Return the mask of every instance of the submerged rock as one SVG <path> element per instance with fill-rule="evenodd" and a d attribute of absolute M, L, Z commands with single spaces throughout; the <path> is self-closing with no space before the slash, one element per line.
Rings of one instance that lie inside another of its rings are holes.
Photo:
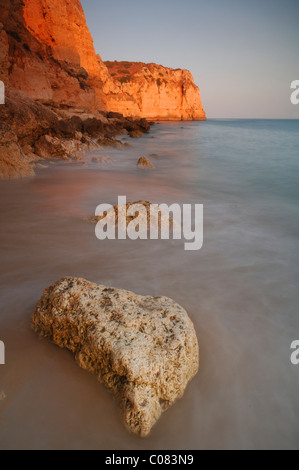
<path fill-rule="evenodd" d="M 45 289 L 32 318 L 32 328 L 43 336 L 52 338 L 54 343 L 73 352 L 79 366 L 97 375 L 98 379 L 112 391 L 120 403 L 122 418 L 128 430 L 135 434 L 145 437 L 163 412 L 182 396 L 189 381 L 194 377 L 198 370 L 199 355 L 198 344 L 194 327 L 185 310 L 171 299 L 164 297 L 141 296 L 125 290 L 110 288 L 92 283 L 80 278 L 67 277 Z"/>
<path fill-rule="evenodd" d="M 92 161 L 93 163 L 110 164 L 112 163 L 112 160 L 110 156 L 108 155 L 102 155 L 104 156 L 96 157 L 92 157 Z"/>
<path fill-rule="evenodd" d="M 154 169 L 155 167 L 152 163 L 147 157 L 143 156 L 141 157 L 140 157 L 137 164 L 138 168 L 143 169 Z"/>
<path fill-rule="evenodd" d="M 135 228 L 136 224 L 139 226 L 139 233 L 147 234 L 151 228 L 158 229 L 158 233 L 163 233 L 167 234 L 171 231 L 181 228 L 180 226 L 166 210 L 160 208 L 160 206 L 149 201 L 141 200 L 134 202 L 128 202 L 125 204 L 119 204 L 112 206 L 108 211 L 104 211 L 102 214 L 96 215 L 88 219 L 91 223 L 102 223 L 104 227 L 107 223 L 112 227 L 117 228 L 124 220 L 127 228 L 133 223 Z M 138 218 L 138 223 L 136 222 Z"/>

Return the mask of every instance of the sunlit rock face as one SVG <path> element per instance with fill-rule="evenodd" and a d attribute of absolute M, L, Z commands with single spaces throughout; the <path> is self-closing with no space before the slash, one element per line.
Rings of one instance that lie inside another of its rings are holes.
<path fill-rule="evenodd" d="M 97 108 L 101 100 L 101 86 L 99 61 L 95 53 L 91 36 L 88 30 L 80 2 L 76 0 L 1 0 L 0 7 L 0 79 L 4 80 L 6 85 L 22 91 L 32 98 L 56 104 L 60 106 L 81 107 L 92 110 Z"/>
<path fill-rule="evenodd" d="M 148 119 L 157 120 L 205 120 L 206 116 L 202 106 L 199 88 L 194 83 L 193 77 L 188 70 L 167 68 L 160 65 L 129 62 L 118 62 L 106 62 L 113 83 L 111 88 L 111 80 L 107 80 L 104 85 L 104 99 L 108 107 L 113 111 L 119 111 L 125 115 L 142 116 Z"/>
<path fill-rule="evenodd" d="M 84 108 L 91 111 L 100 110 L 120 112 L 126 116 L 143 117 L 154 120 L 205 120 L 205 114 L 202 108 L 199 90 L 194 83 L 191 73 L 186 70 L 175 70 L 154 64 L 120 62 L 104 63 L 101 58 L 95 51 L 92 38 L 87 26 L 83 9 L 79 0 L 0 0 L 0 78 L 7 85 L 22 91 L 32 98 L 58 106 Z"/>
<path fill-rule="evenodd" d="M 36 39 L 50 48 L 54 58 L 78 66 L 83 67 L 91 77 L 100 75 L 100 67 L 95 52 L 93 44 L 93 40 L 86 24 L 84 12 L 79 0 L 25 0 L 24 5 L 24 19 L 27 28 Z"/>

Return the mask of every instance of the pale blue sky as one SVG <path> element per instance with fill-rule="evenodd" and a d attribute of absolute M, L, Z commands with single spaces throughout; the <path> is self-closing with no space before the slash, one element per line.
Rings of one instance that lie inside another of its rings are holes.
<path fill-rule="evenodd" d="M 115 0 L 81 0 L 86 16 L 88 25 L 93 36 L 96 50 L 104 60 L 123 60 L 149 62 L 155 62 L 169 67 L 190 69 L 201 91 L 202 101 L 208 117 L 273 118 L 299 118 L 299 106 L 292 105 L 290 101 L 290 85 L 292 81 L 299 78 L 299 0 Z"/>

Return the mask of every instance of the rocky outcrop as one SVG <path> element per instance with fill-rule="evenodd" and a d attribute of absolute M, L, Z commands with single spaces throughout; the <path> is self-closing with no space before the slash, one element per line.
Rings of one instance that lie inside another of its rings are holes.
<path fill-rule="evenodd" d="M 93 223 L 100 224 L 104 228 L 108 223 L 111 227 L 116 228 L 123 225 L 125 220 L 125 228 L 129 228 L 132 222 L 133 224 L 133 232 L 138 224 L 139 228 L 139 233 L 147 234 L 150 230 L 152 228 L 169 234 L 172 231 L 180 228 L 180 225 L 173 218 L 168 211 L 158 205 L 148 201 L 142 200 L 134 202 L 128 202 L 125 204 L 118 204 L 112 207 L 107 211 L 99 213 L 87 220 Z"/>
<path fill-rule="evenodd" d="M 112 146 L 118 148 L 126 148 L 130 144 L 121 142 L 115 136 L 124 132 L 129 132 L 125 129 L 138 129 L 142 136 L 147 127 L 143 120 L 129 120 L 121 116 L 112 118 L 106 117 L 106 113 L 85 114 L 81 113 L 77 114 L 70 110 L 60 110 L 46 106 L 38 101 L 34 101 L 22 92 L 8 88 L 6 92 L 6 103 L 0 107 L 1 141 L 0 164 L 0 179 L 7 179 L 30 175 L 34 175 L 33 163 L 40 159 L 54 158 L 73 159 L 77 157 L 79 152 L 102 146 Z"/>
<path fill-rule="evenodd" d="M 197 340 L 193 325 L 185 310 L 171 299 L 164 297 L 141 296 L 121 289 L 116 289 L 94 284 L 83 279 L 73 278 L 64 278 L 45 290 L 41 299 L 38 303 L 32 318 L 32 326 L 35 331 L 53 339 L 54 343 L 73 352 L 77 362 L 81 367 L 93 373 L 112 391 L 119 401 L 123 420 L 127 428 L 132 432 L 143 437 L 147 435 L 164 410 L 173 404 L 177 399 L 181 398 L 188 383 L 194 376 L 198 369 L 199 354 Z"/>
<path fill-rule="evenodd" d="M 94 163 L 109 164 L 109 165 L 113 163 L 113 162 L 112 158 L 108 155 L 102 155 L 104 156 L 96 157 L 92 157 L 92 162 Z"/>
<path fill-rule="evenodd" d="M 155 168 L 151 161 L 147 158 L 147 157 L 144 156 L 140 157 L 137 163 L 138 168 L 141 169 L 153 169 Z"/>
<path fill-rule="evenodd" d="M 78 0 L 1 0 L 0 7 L 0 78 L 6 85 L 22 91 L 33 99 L 68 107 L 81 107 L 91 110 L 98 109 L 101 102 L 101 69 L 93 47 L 93 42 L 87 27 L 82 7 Z"/>
<path fill-rule="evenodd" d="M 0 179 L 11 179 L 28 176 L 32 176 L 35 174 L 33 168 L 30 163 L 30 159 L 26 158 L 21 149 L 18 143 L 17 137 L 9 126 L 4 123 L 0 121 Z"/>
<path fill-rule="evenodd" d="M 194 84 L 191 74 L 185 70 L 174 70 L 153 64 L 129 63 L 104 63 L 95 51 L 92 38 L 86 24 L 84 13 L 79 0 L 0 0 L 0 80 L 4 82 L 6 91 L 6 105 L 0 104 L 0 120 L 8 125 L 17 138 L 17 142 L 6 152 L 2 152 L 2 167 L 7 167 L 9 155 L 13 155 L 14 163 L 8 172 L 2 171 L 1 175 L 12 174 L 15 167 L 15 175 L 33 171 L 24 160 L 24 166 L 18 171 L 17 164 L 24 156 L 31 161 L 37 156 L 49 157 L 72 156 L 74 149 L 80 151 L 81 145 L 92 145 L 90 138 L 101 139 L 99 145 L 112 145 L 118 148 L 125 146 L 113 137 L 126 132 L 133 138 L 140 137 L 149 130 L 150 125 L 144 118 L 155 120 L 205 119 L 198 88 Z M 60 143 L 56 139 L 74 139 L 74 146 L 65 141 Z"/>
<path fill-rule="evenodd" d="M 6 104 L 0 106 L 0 120 L 10 126 L 16 135 L 18 136 L 19 142 L 22 146 L 28 144 L 30 145 L 42 136 L 58 125 L 58 117 L 52 110 L 38 102 L 31 99 L 26 95 L 18 90 L 8 89 L 6 92 Z"/>
<path fill-rule="evenodd" d="M 96 54 L 91 36 L 87 26 L 83 10 L 79 0 L 1 0 L 0 7 L 0 78 L 6 85 L 22 91 L 33 99 L 66 107 L 83 108 L 94 111 L 99 109 L 121 113 L 135 118 L 143 117 L 155 120 L 183 120 L 206 119 L 201 104 L 199 90 L 195 85 L 191 74 L 186 70 L 175 70 L 154 64 L 122 62 L 103 62 L 100 56 Z"/>
<path fill-rule="evenodd" d="M 0 152 L 0 179 L 9 179 L 34 175 L 33 162 L 38 159 L 34 152 L 34 142 L 56 126 L 58 121 L 58 117 L 46 107 L 41 104 L 34 101 L 20 91 L 7 89 L 6 92 L 6 104 L 0 106 L 1 151 Z"/>
<path fill-rule="evenodd" d="M 26 26 L 30 33 L 41 43 L 49 48 L 54 59 L 71 64 L 78 67 L 83 67 L 90 77 L 100 77 L 100 66 L 96 56 L 93 44 L 93 40 L 87 26 L 83 9 L 79 0 L 24 0 L 24 18 Z"/>
<path fill-rule="evenodd" d="M 135 62 L 116 62 L 104 62 L 108 69 L 113 80 L 113 85 L 108 78 L 104 82 L 104 100 L 107 107 L 113 111 L 118 111 L 125 115 L 129 115 L 137 117 L 141 116 L 151 120 L 206 120 L 205 112 L 202 107 L 199 89 L 194 83 L 191 73 L 187 70 L 167 68 L 156 64 L 147 64 Z"/>

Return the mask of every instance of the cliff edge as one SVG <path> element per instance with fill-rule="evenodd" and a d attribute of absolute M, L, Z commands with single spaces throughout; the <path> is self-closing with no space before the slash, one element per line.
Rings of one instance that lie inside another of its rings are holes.
<path fill-rule="evenodd" d="M 92 38 L 87 27 L 83 10 L 79 0 L 1 0 L 0 7 L 0 78 L 6 86 L 22 91 L 30 98 L 61 107 L 82 107 L 89 110 L 94 110 L 101 107 L 101 69 L 93 45 Z"/>
<path fill-rule="evenodd" d="M 176 70 L 153 64 L 122 62 L 103 62 L 100 56 L 96 54 L 91 35 L 87 26 L 83 9 L 79 0 L 1 0 L 0 7 L 0 79 L 8 86 L 20 90 L 32 99 L 60 107 L 82 107 L 91 111 L 101 110 L 117 112 L 137 118 L 143 117 L 155 120 L 205 120 L 205 114 L 202 108 L 199 89 L 194 83 L 191 73 L 186 70 Z"/>
<path fill-rule="evenodd" d="M 141 116 L 153 120 L 205 120 L 206 116 L 202 106 L 199 88 L 195 84 L 191 74 L 188 70 L 167 68 L 153 63 L 147 64 L 139 62 L 105 62 L 114 85 L 111 87 L 111 80 L 105 81 L 103 89 L 105 102 L 111 111 L 117 111 L 127 115 L 131 115 L 137 117 Z"/>
<path fill-rule="evenodd" d="M 90 139 L 99 138 L 98 145 L 109 142 L 113 145 L 120 145 L 112 139 L 119 133 L 128 133 L 132 137 L 142 136 L 150 127 L 144 118 L 152 120 L 205 120 L 205 114 L 202 108 L 199 89 L 194 83 L 191 73 L 186 70 L 175 70 L 158 65 L 135 62 L 103 62 L 95 50 L 92 37 L 87 26 L 83 9 L 79 0 L 0 0 L 0 80 L 5 84 L 5 104 L 0 104 L 0 179 L 32 175 L 37 161 L 42 158 L 72 158 L 79 152 L 95 144 Z"/>

